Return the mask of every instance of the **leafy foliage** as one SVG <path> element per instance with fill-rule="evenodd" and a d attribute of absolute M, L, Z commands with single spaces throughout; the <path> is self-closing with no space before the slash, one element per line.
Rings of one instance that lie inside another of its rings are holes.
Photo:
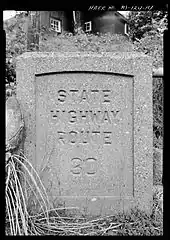
<path fill-rule="evenodd" d="M 155 147 L 160 148 L 162 148 L 163 142 L 162 137 L 163 139 L 163 79 L 161 78 L 154 77 L 153 80 L 153 112 L 154 118 L 153 118 L 154 136 L 154 143 Z"/>
<path fill-rule="evenodd" d="M 167 29 L 168 20 L 167 19 L 167 11 L 138 11 L 140 12 L 131 11 L 128 17 L 130 29 L 130 37 L 134 44 L 134 47 L 136 51 L 142 52 L 149 55 L 149 56 L 153 57 L 154 60 L 153 65 L 155 68 L 162 67 L 163 65 L 163 33 L 165 29 Z"/>
<path fill-rule="evenodd" d="M 16 57 L 26 51 L 26 33 L 24 30 L 25 17 L 24 19 L 23 16 L 19 15 L 16 16 L 9 21 L 4 22 L 4 29 L 6 33 L 6 72 L 5 79 L 6 77 L 6 82 L 11 83 L 9 82 L 14 82 L 16 78 L 15 67 L 16 69 Z"/>
<path fill-rule="evenodd" d="M 134 49 L 139 52 L 142 52 L 152 57 L 153 57 L 153 67 L 157 68 L 162 67 L 163 67 L 163 38 L 162 36 L 152 35 L 147 35 L 139 41 L 135 41 L 134 44 Z"/>
<path fill-rule="evenodd" d="M 16 77 L 16 73 L 14 65 L 8 61 L 7 63 L 6 61 L 5 71 L 5 75 L 6 83 L 13 82 L 15 81 Z"/>
<path fill-rule="evenodd" d="M 14 58 L 19 55 L 26 51 L 26 31 L 24 31 L 24 26 L 26 19 L 20 16 L 16 16 L 11 22 L 11 24 L 7 22 L 5 24 L 4 22 L 4 27 L 6 34 L 6 55 L 7 59 Z"/>
<path fill-rule="evenodd" d="M 77 51 L 84 52 L 109 52 L 122 51 L 120 52 L 127 51 L 133 51 L 133 46 L 128 40 L 125 36 L 116 34 L 115 35 L 109 34 L 111 33 L 105 34 L 86 34 L 82 31 L 74 36 L 72 33 L 68 33 L 60 35 L 48 36 L 48 34 L 44 35 L 43 36 L 40 43 L 40 51 L 49 51 L 59 52 L 57 51 L 64 52 L 73 52 Z M 48 39 L 48 41 L 45 40 Z"/>
<path fill-rule="evenodd" d="M 167 11 L 131 11 L 128 16 L 129 25 L 130 29 L 130 37 L 133 41 L 137 39 L 139 40 L 144 37 L 149 33 L 149 34 L 156 35 L 161 35 L 163 32 L 167 27 L 168 22 L 167 17 L 168 14 Z"/>

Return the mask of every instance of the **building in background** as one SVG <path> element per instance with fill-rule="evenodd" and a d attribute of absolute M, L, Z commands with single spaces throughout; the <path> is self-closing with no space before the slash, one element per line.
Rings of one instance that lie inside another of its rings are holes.
<path fill-rule="evenodd" d="M 48 37 L 53 36 L 59 34 L 68 33 L 70 32 L 74 34 L 75 33 L 82 29 L 84 32 L 96 34 L 97 33 L 103 33 L 120 34 L 128 36 L 128 20 L 121 14 L 117 11 L 30 11 L 28 15 L 25 16 L 24 30 L 27 34 L 27 49 L 30 49 L 32 43 L 36 44 L 38 49 L 40 38 L 40 34 L 42 31 L 48 35 Z M 11 20 L 6 20 L 9 21 Z"/>
<path fill-rule="evenodd" d="M 85 12 L 79 11 L 42 11 L 36 12 L 31 11 L 30 16 L 30 20 L 34 26 L 36 21 L 37 23 L 37 27 L 38 25 L 41 30 L 42 27 L 46 29 L 47 33 L 53 31 L 58 33 L 71 32 L 75 32 L 75 28 L 80 28 L 86 32 L 93 33 L 105 33 L 109 32 L 113 34 L 122 34 L 127 35 L 128 33 L 128 21 L 123 15 L 116 11 L 83 11 Z"/>

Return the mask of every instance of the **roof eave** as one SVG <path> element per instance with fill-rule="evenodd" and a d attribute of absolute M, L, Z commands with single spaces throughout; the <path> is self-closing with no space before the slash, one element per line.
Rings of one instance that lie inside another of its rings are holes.
<path fill-rule="evenodd" d="M 127 18 L 125 17 L 117 11 L 116 10 L 116 14 L 120 16 L 119 17 L 123 20 L 128 23 L 129 22 Z"/>

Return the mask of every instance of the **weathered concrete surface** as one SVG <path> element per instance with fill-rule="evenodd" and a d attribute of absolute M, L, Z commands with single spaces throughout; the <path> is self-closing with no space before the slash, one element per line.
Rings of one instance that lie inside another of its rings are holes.
<path fill-rule="evenodd" d="M 22 139 L 24 124 L 24 123 L 20 107 L 19 103 L 14 95 L 13 97 L 9 97 L 6 101 L 6 151 L 11 151 L 17 148 L 19 145 Z"/>
<path fill-rule="evenodd" d="M 90 215 L 105 215 L 128 210 L 132 207 L 137 206 L 147 212 L 151 212 L 152 202 L 153 170 L 152 151 L 153 147 L 152 108 L 152 60 L 145 55 L 133 53 L 104 53 L 100 54 L 68 53 L 26 53 L 18 58 L 17 69 L 17 96 L 23 109 L 26 128 L 26 135 L 24 151 L 26 155 L 38 172 L 47 190 L 51 202 L 54 206 L 61 205 L 67 207 L 79 207 L 82 214 Z"/>

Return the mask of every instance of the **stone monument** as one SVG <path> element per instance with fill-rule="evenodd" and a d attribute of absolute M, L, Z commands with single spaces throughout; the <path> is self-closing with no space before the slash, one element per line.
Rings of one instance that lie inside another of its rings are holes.
<path fill-rule="evenodd" d="M 152 60 L 146 55 L 135 53 L 80 53 L 25 53 L 18 58 L 17 65 L 17 97 L 20 103 L 24 117 L 26 132 L 24 147 L 24 153 L 39 174 L 53 206 L 76 207 L 81 214 L 93 216 L 113 214 L 119 212 L 124 212 L 136 207 L 150 213 L 152 206 L 153 164 L 152 150 L 153 146 L 152 85 Z"/>

